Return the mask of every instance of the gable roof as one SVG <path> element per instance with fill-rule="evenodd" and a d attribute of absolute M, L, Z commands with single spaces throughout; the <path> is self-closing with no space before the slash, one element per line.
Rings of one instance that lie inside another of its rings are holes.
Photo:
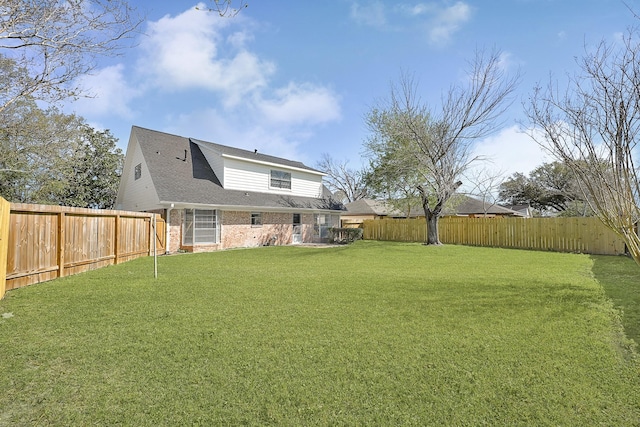
<path fill-rule="evenodd" d="M 453 200 L 453 207 L 445 208 L 443 215 L 463 215 L 486 214 L 509 216 L 523 216 L 522 213 L 494 204 L 489 203 L 466 195 L 457 195 L 457 200 Z"/>
<path fill-rule="evenodd" d="M 188 205 L 204 205 L 246 208 L 272 208 L 276 210 L 287 208 L 340 211 L 344 209 L 343 205 L 333 199 L 331 193 L 323 187 L 324 193 L 322 198 L 302 197 L 237 190 L 225 190 L 206 159 L 198 144 L 211 144 L 214 149 L 239 157 L 254 156 L 253 152 L 201 141 L 195 142 L 188 138 L 143 128 L 136 126 L 132 126 L 132 135 L 137 140 L 161 204 L 170 203 Z M 257 154 L 262 161 L 318 172 L 301 163 L 262 154 Z"/>
<path fill-rule="evenodd" d="M 225 156 L 229 157 L 229 156 L 243 159 L 251 161 L 256 161 L 266 163 L 276 164 L 293 168 L 306 170 L 312 172 L 324 175 L 324 173 L 305 165 L 301 162 L 290 160 L 260 153 L 256 150 L 252 152 L 247 150 L 222 145 L 192 138 L 188 138 L 194 143 L 214 150 Z"/>
<path fill-rule="evenodd" d="M 523 213 L 494 204 L 485 203 L 478 199 L 469 196 L 461 195 L 456 195 L 450 206 L 445 208 L 443 212 L 444 216 L 460 215 L 464 216 L 478 214 L 487 214 L 507 216 L 524 216 Z M 396 209 L 381 200 L 367 199 L 361 199 L 344 205 L 347 211 L 344 215 L 368 215 L 385 216 L 398 218 L 402 218 L 406 217 L 406 213 Z M 411 217 L 425 215 L 421 207 L 416 206 L 411 209 Z"/>

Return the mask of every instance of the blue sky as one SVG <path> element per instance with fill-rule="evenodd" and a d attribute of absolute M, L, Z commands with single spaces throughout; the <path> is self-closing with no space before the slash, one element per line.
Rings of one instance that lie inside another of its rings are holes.
<path fill-rule="evenodd" d="M 478 48 L 502 50 L 505 69 L 511 73 L 519 69 L 523 76 L 515 101 L 505 116 L 504 127 L 475 146 L 476 153 L 493 159 L 489 168 L 509 174 L 516 171 L 527 172 L 548 159 L 519 129 L 518 122 L 524 119 L 522 104 L 537 82 L 547 82 L 550 74 L 561 79 L 577 69 L 575 59 L 601 40 L 614 41 L 631 25 L 640 24 L 621 0 L 504 0 L 362 1 L 344 0 L 314 1 L 248 0 L 249 6 L 232 19 L 196 10 L 194 2 L 178 0 L 130 0 L 146 18 L 135 47 L 126 50 L 122 56 L 103 59 L 93 75 L 82 78 L 82 85 L 94 96 L 65 105 L 65 111 L 80 114 L 96 127 L 110 129 L 125 150 L 131 126 L 135 125 L 289 158 L 314 166 L 323 152 L 339 160 L 348 159 L 353 169 L 362 165 L 362 145 L 368 133 L 363 120 L 368 110 L 389 93 L 390 83 L 398 81 L 402 71 L 414 73 L 422 99 L 437 109 L 441 93 L 463 78 L 465 66 Z M 640 12 L 640 0 L 627 0 L 629 6 Z"/>

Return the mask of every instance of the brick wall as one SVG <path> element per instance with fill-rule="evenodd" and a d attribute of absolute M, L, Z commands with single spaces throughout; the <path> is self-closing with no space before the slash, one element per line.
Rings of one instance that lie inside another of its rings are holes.
<path fill-rule="evenodd" d="M 169 253 L 176 253 L 181 248 L 181 244 L 182 240 L 181 238 L 182 218 L 183 210 L 179 209 L 174 209 L 170 211 L 170 220 L 166 222 L 169 232 L 169 242 L 167 246 Z"/>
<path fill-rule="evenodd" d="M 221 239 L 223 248 L 246 247 L 253 247 L 267 245 L 285 245 L 291 243 L 293 227 L 291 213 L 276 213 L 266 212 L 262 213 L 262 226 L 251 226 L 251 212 L 229 211 L 224 211 L 222 214 L 222 232 Z"/>
<path fill-rule="evenodd" d="M 287 245 L 292 243 L 293 225 L 293 213 L 284 213 L 262 212 L 262 226 L 251 226 L 251 212 L 241 211 L 218 211 L 221 226 L 220 237 L 221 243 L 212 245 L 197 245 L 193 247 L 181 247 L 182 237 L 183 209 L 172 209 L 168 226 L 170 238 L 168 249 L 170 253 L 175 253 L 182 249 L 196 252 L 211 251 L 223 249 L 246 247 L 254 247 L 266 245 Z M 302 241 L 306 243 L 320 241 L 314 230 L 314 214 L 301 214 Z"/>

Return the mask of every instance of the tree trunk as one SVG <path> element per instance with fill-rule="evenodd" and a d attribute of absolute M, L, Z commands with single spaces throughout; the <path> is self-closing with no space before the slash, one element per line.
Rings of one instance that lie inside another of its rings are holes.
<path fill-rule="evenodd" d="M 421 196 L 423 209 L 425 214 L 427 230 L 427 239 L 424 245 L 441 245 L 439 238 L 438 225 L 438 221 L 442 208 L 444 202 L 441 200 L 438 201 L 433 209 L 430 208 L 429 203 L 428 195 L 424 188 L 420 184 L 417 188 Z"/>
<path fill-rule="evenodd" d="M 438 225 L 439 215 L 434 214 L 430 212 L 426 213 L 427 233 L 427 241 L 424 243 L 427 245 L 441 245 L 439 238 Z"/>

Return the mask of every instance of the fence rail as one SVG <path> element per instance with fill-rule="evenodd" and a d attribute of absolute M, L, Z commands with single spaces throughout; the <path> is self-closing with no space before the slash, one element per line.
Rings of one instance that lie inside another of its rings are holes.
<path fill-rule="evenodd" d="M 154 223 L 155 222 L 156 253 L 163 253 L 165 245 L 165 222 L 156 214 L 41 205 L 8 203 L 1 198 L 0 203 L 0 264 L 5 266 L 5 272 L 0 268 L 0 287 L 4 278 L 4 289 L 0 288 L 0 298 L 4 295 L 4 291 L 56 278 L 74 274 L 130 260 L 142 256 L 153 255 Z M 3 248 L 6 248 L 6 261 L 2 262 Z"/>
<path fill-rule="evenodd" d="M 601 223 L 597 218 L 591 217 L 569 218 L 487 218 L 443 217 L 439 222 L 440 239 L 443 243 L 479 246 L 497 247 L 613 255 L 623 254 L 625 250 L 624 240 Z M 424 219 L 412 219 L 406 220 L 387 219 L 383 220 L 368 220 L 363 223 L 363 239 L 417 242 L 426 242 L 426 223 Z"/>

